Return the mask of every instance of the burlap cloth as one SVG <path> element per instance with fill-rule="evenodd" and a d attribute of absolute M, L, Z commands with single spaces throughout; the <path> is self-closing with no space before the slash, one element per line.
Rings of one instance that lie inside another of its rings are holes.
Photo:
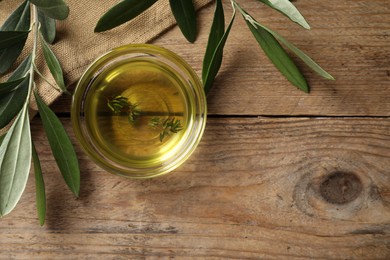
<path fill-rule="evenodd" d="M 111 7 L 119 2 L 118 0 L 93 1 L 73 0 L 65 0 L 70 8 L 70 15 L 66 20 L 57 22 L 57 35 L 52 49 L 58 58 L 62 66 L 64 73 L 65 82 L 68 86 L 76 82 L 89 64 L 99 56 L 111 49 L 125 44 L 136 43 L 145 43 L 156 37 L 161 33 L 176 23 L 171 12 L 168 0 L 160 0 L 145 12 L 130 22 L 107 32 L 99 33 L 94 33 L 94 27 L 101 16 Z M 62 94 L 43 81 L 39 80 L 38 84 L 39 92 L 46 103 L 50 104 Z M 0 24 L 2 24 L 6 19 L 16 8 L 23 1 L 9 0 L 4 1 L 0 1 Z M 44 63 L 41 52 L 37 55 L 37 64 L 42 73 L 54 83 L 47 68 Z M 197 10 L 213 0 L 194 0 Z M 31 50 L 31 41 L 29 38 L 30 44 L 26 45 L 23 56 Z M 32 102 L 32 109 L 36 108 L 34 102 Z"/>

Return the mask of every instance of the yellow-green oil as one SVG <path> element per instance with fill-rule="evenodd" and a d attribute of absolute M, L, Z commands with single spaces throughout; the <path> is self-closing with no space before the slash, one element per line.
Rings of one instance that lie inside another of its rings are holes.
<path fill-rule="evenodd" d="M 99 146 L 104 156 L 113 161 L 144 168 L 160 164 L 164 159 L 174 148 L 179 143 L 189 126 L 188 104 L 181 86 L 186 83 L 171 69 L 167 68 L 164 64 L 148 59 L 139 58 L 130 62 L 115 63 L 114 67 L 100 74 L 92 83 L 84 104 L 84 114 L 87 126 L 95 145 Z M 126 114 L 114 114 L 107 105 L 109 99 L 119 95 L 126 97 L 131 104 L 136 104 L 141 113 L 134 122 L 130 123 Z M 162 120 L 175 118 L 180 121 L 183 129 L 177 133 L 172 133 L 160 140 L 161 129 L 150 126 L 150 120 L 157 117 Z"/>

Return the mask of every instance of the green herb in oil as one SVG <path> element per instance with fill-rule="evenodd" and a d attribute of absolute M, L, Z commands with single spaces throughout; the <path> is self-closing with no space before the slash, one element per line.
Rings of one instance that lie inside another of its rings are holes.
<path fill-rule="evenodd" d="M 115 114 L 126 114 L 130 123 L 134 125 L 136 121 L 141 115 L 141 110 L 137 108 L 139 106 L 136 104 L 132 104 L 126 97 L 119 95 L 107 100 L 107 105 L 111 111 Z M 160 117 L 155 116 L 149 120 L 148 125 L 154 129 L 158 129 L 161 131 L 159 137 L 161 143 L 164 139 L 164 138 L 172 134 L 178 133 L 180 131 L 184 129 L 179 119 L 171 118 L 167 118 L 164 120 Z"/>
<path fill-rule="evenodd" d="M 137 119 L 140 115 L 141 114 L 141 110 L 137 108 L 139 104 L 133 104 L 127 100 L 129 99 L 120 95 L 118 95 L 111 99 L 108 99 L 107 104 L 107 105 L 114 114 L 119 114 L 123 113 L 127 114 L 128 118 L 128 120 L 131 124 L 135 124 L 135 123 Z"/>
<path fill-rule="evenodd" d="M 173 133 L 177 133 L 182 130 L 183 130 L 183 127 L 180 120 L 174 118 L 168 118 L 163 121 L 160 117 L 153 117 L 149 122 L 149 126 L 150 126 L 155 129 L 161 129 L 160 138 L 161 143 L 165 137 L 168 136 Z"/>

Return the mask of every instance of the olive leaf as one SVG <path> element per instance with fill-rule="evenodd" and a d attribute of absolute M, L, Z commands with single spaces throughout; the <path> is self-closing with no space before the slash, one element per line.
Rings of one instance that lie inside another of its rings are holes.
<path fill-rule="evenodd" d="M 63 74 L 60 63 L 59 62 L 55 55 L 52 51 L 42 35 L 41 33 L 40 36 L 40 40 L 45 60 L 48 67 L 55 81 L 59 87 L 63 92 L 67 92 L 66 86 L 65 86 Z"/>
<path fill-rule="evenodd" d="M 273 35 L 266 30 L 260 26 L 258 26 L 258 22 L 236 4 L 240 11 L 243 15 L 248 27 L 263 50 L 268 57 L 273 63 L 278 70 L 294 85 L 305 92 L 309 92 L 309 87 L 303 75 L 289 56 Z"/>
<path fill-rule="evenodd" d="M 26 14 L 30 14 L 30 6 L 28 2 L 27 1 L 23 1 L 23 3 L 7 18 L 3 24 L 0 29 L 2 31 L 13 31 L 17 29 L 22 30 L 27 30 L 29 26 L 29 22 L 27 25 L 27 29 L 25 28 L 20 28 L 21 27 L 25 27 L 27 21 L 24 19 L 26 18 L 30 19 L 29 15 Z"/>
<path fill-rule="evenodd" d="M 31 67 L 32 61 L 32 56 L 30 53 L 17 68 L 12 74 L 9 78 L 8 81 L 16 80 L 17 79 L 26 76 L 29 71 Z"/>
<path fill-rule="evenodd" d="M 9 81 L 1 83 L 0 84 L 0 98 L 4 96 L 4 95 L 9 93 L 17 89 L 20 85 L 20 84 L 27 76 L 26 77 L 17 79 L 18 80 Z"/>
<path fill-rule="evenodd" d="M 325 78 L 330 80 L 334 80 L 334 77 L 327 72 L 322 68 L 314 61 L 307 55 L 302 51 L 299 49 L 294 45 L 285 39 L 280 35 L 274 31 L 259 23 L 256 23 L 256 25 L 261 27 L 267 31 L 271 34 L 280 42 L 287 47 L 308 66 L 314 71 L 321 76 Z"/>
<path fill-rule="evenodd" d="M 0 30 L 3 31 L 28 31 L 30 24 L 30 6 L 28 2 L 24 1 L 7 19 L 2 26 Z M 25 45 L 25 41 L 24 41 L 2 50 L 0 50 L 0 75 L 8 71 L 8 70 L 20 55 Z"/>
<path fill-rule="evenodd" d="M 268 57 L 273 63 L 280 72 L 294 85 L 305 92 L 309 92 L 309 88 L 306 81 L 304 77 L 300 71 L 279 43 L 269 32 L 260 27 L 256 27 L 248 21 L 246 19 L 246 22 L 251 31 L 263 50 Z"/>
<path fill-rule="evenodd" d="M 216 0 L 216 5 L 215 9 L 214 16 L 211 27 L 207 45 L 203 61 L 202 72 L 202 79 L 204 83 L 206 80 L 207 72 L 212 60 L 215 51 L 218 45 L 224 34 L 225 30 L 225 25 L 224 12 L 222 4 L 222 0 Z M 222 61 L 222 57 L 219 57 L 219 61 L 215 63 L 220 65 Z"/>
<path fill-rule="evenodd" d="M 209 55 L 206 59 L 205 57 L 206 60 L 210 60 L 209 64 L 204 68 L 203 69 L 207 71 L 203 73 L 201 73 L 205 75 L 203 81 L 204 89 L 206 94 L 210 91 L 211 87 L 216 76 L 220 68 L 222 60 L 223 54 L 223 50 L 228 36 L 235 18 L 236 12 L 234 11 L 230 22 L 227 28 L 222 37 L 219 41 L 213 53 L 211 51 L 208 53 L 212 53 L 211 57 L 211 59 Z M 221 11 L 222 5 L 217 5 L 218 11 L 215 12 L 223 12 L 223 10 Z"/>
<path fill-rule="evenodd" d="M 43 177 L 41 167 L 40 161 L 33 142 L 32 143 L 32 155 L 34 167 L 35 182 L 36 190 L 36 205 L 39 221 L 41 226 L 44 225 L 46 212 L 46 201 L 45 186 Z"/>
<path fill-rule="evenodd" d="M 21 83 L 17 87 L 14 91 L 11 92 L 0 97 L 0 129 L 4 127 L 20 112 L 24 105 L 26 101 L 28 93 L 29 85 L 29 77 L 25 77 Z"/>
<path fill-rule="evenodd" d="M 0 216 L 3 216 L 9 213 L 15 207 L 21 196 L 25 188 L 30 170 L 31 160 L 31 139 L 28 110 L 28 104 L 26 103 L 18 115 L 14 123 L 9 130 L 3 140 L 0 147 Z"/>
<path fill-rule="evenodd" d="M 278 11 L 286 16 L 301 26 L 306 29 L 310 29 L 309 25 L 305 19 L 295 6 L 288 0 L 257 0 L 262 2 L 272 8 Z"/>
<path fill-rule="evenodd" d="M 136 17 L 143 12 L 153 5 L 158 0 L 124 0 L 113 7 L 104 14 L 99 20 L 94 30 L 96 32 L 100 32 L 104 31 L 109 30 L 131 20 Z"/>
<path fill-rule="evenodd" d="M 34 94 L 38 108 L 45 131 L 54 157 L 64 179 L 67 185 L 74 194 L 75 196 L 79 197 L 80 183 L 80 172 L 77 157 L 71 142 L 65 130 L 60 121 L 52 110 L 46 105 L 38 94 L 35 91 Z"/>
<path fill-rule="evenodd" d="M 192 43 L 196 40 L 197 33 L 196 14 L 194 5 L 192 0 L 182 0 L 178 1 L 176 0 L 170 0 L 170 6 L 173 14 L 181 31 L 187 40 Z"/>
<path fill-rule="evenodd" d="M 6 49 L 15 45 L 16 44 L 25 42 L 27 38 L 30 31 L 0 31 L 0 50 L 5 49 Z"/>
<path fill-rule="evenodd" d="M 40 10 L 38 10 L 38 21 L 39 21 L 41 26 L 40 29 L 41 32 L 43 36 L 46 41 L 47 42 L 51 44 L 53 43 L 56 35 L 56 23 L 55 19 L 51 18 L 47 16 Z"/>
<path fill-rule="evenodd" d="M 29 0 L 31 3 L 37 6 L 39 10 L 49 17 L 58 20 L 63 20 L 67 18 L 69 14 L 69 8 L 66 3 L 62 0 Z"/>

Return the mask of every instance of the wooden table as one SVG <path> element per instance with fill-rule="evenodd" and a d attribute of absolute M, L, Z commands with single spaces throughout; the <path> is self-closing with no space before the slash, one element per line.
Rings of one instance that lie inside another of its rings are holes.
<path fill-rule="evenodd" d="M 259 19 L 297 45 L 338 79 L 334 82 L 321 79 L 297 61 L 311 85 L 312 93 L 306 94 L 293 88 L 277 71 L 263 54 L 241 18 L 238 16 L 225 49 L 225 58 L 217 81 L 208 98 L 209 116 L 205 134 L 197 150 L 185 164 L 169 175 L 149 180 L 130 180 L 108 174 L 92 163 L 81 150 L 74 137 L 69 118 L 69 97 L 62 97 L 53 107 L 61 118 L 75 145 L 80 160 L 82 175 L 81 197 L 76 200 L 65 186 L 51 154 L 39 118 L 32 120 L 33 136 L 44 167 L 47 192 L 48 212 L 45 226 L 39 226 L 35 210 L 34 177 L 30 178 L 26 191 L 16 209 L 0 221 L 0 258 L 74 259 L 78 258 L 103 259 L 183 258 L 290 259 L 390 259 L 390 2 L 386 0 L 307 0 L 294 1 L 312 26 L 312 31 L 305 31 L 282 16 L 252 0 L 241 0 L 242 5 Z M 176 27 L 152 42 L 167 47 L 185 58 L 199 74 L 214 8 L 210 6 L 200 12 L 199 37 L 194 45 L 187 44 Z M 230 17 L 231 7 L 226 3 L 226 16 Z"/>

